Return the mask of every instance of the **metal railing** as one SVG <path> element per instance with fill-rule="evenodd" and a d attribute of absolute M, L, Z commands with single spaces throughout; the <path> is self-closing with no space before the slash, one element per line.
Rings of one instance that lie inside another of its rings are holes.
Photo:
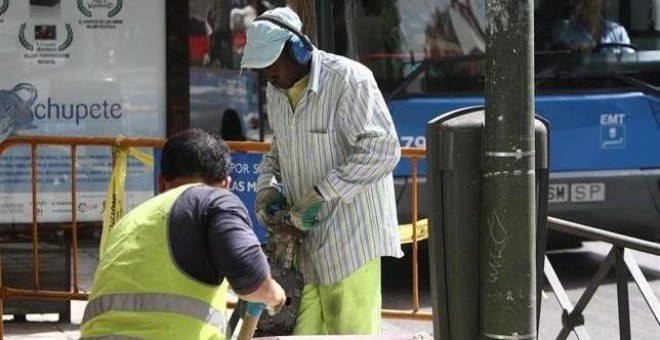
<path fill-rule="evenodd" d="M 419 264 L 418 215 L 418 160 L 426 157 L 425 149 L 421 148 L 402 148 L 402 157 L 410 158 L 411 162 L 411 212 L 412 234 L 412 257 L 411 276 L 412 284 L 411 309 L 406 311 L 389 309 L 385 309 L 381 312 L 384 317 L 423 320 L 433 320 L 432 313 L 424 312 L 420 311 L 419 294 Z"/>
<path fill-rule="evenodd" d="M 87 137 L 58 137 L 36 136 L 22 136 L 8 139 L 0 143 L 0 156 L 9 148 L 18 145 L 26 145 L 30 146 L 31 161 L 32 221 L 30 230 L 32 250 L 33 289 L 17 288 L 8 287 L 4 285 L 0 276 L 0 315 L 4 315 L 4 299 L 87 300 L 88 294 L 80 291 L 79 284 L 78 231 L 77 200 L 77 181 L 76 160 L 78 147 L 87 146 L 112 147 L 116 146 L 135 147 L 162 147 L 164 141 L 160 139 L 128 138 L 123 138 L 119 140 L 115 138 Z M 70 225 L 63 228 L 70 230 L 71 240 L 71 249 L 72 273 L 64 273 L 64 275 L 72 275 L 73 279 L 72 286 L 69 291 L 55 291 L 42 289 L 40 284 L 39 237 L 37 201 L 38 193 L 37 186 L 38 180 L 37 161 L 38 157 L 37 150 L 38 146 L 55 146 L 70 146 L 71 170 L 70 168 L 71 182 L 70 186 L 71 192 L 71 218 Z M 4 327 L 3 322 L 0 318 L 0 337 L 4 336 Z M 2 258 L 0 258 L 0 274 L 2 271 Z"/>
<path fill-rule="evenodd" d="M 31 155 L 32 221 L 29 233 L 32 246 L 32 269 L 33 289 L 8 287 L 4 285 L 1 277 L 2 267 L 2 260 L 0 256 L 0 316 L 4 314 L 3 307 L 5 299 L 68 300 L 88 300 L 88 294 L 80 290 L 79 283 L 78 233 L 77 198 L 77 176 L 76 166 L 77 148 L 82 147 L 130 147 L 161 148 L 165 144 L 165 139 L 142 138 L 79 137 L 39 136 L 17 136 L 0 142 L 0 156 L 9 148 L 19 145 L 29 145 Z M 73 277 L 72 286 L 69 291 L 56 291 L 42 289 L 40 284 L 39 237 L 37 202 L 39 194 L 38 192 L 37 149 L 42 146 L 66 146 L 70 148 L 71 166 L 70 170 L 71 210 L 71 221 L 61 226 L 57 230 L 70 231 L 72 273 L 64 273 Z M 411 199 L 412 209 L 412 263 L 411 278 L 412 282 L 411 301 L 411 310 L 384 309 L 381 314 L 385 317 L 407 319 L 432 320 L 432 313 L 420 312 L 419 295 L 419 260 L 417 211 L 418 207 L 417 198 L 417 169 L 418 159 L 425 157 L 425 149 L 403 148 L 402 157 L 411 158 L 412 174 L 412 195 Z M 270 149 L 270 144 L 257 142 L 227 142 L 232 152 L 249 152 L 264 153 Z M 4 332 L 3 322 L 0 317 L 0 339 Z M 234 307 L 234 303 L 230 303 L 228 307 Z"/>
<path fill-rule="evenodd" d="M 570 300 L 547 256 L 545 258 L 544 269 L 545 275 L 555 294 L 556 298 L 563 310 L 562 315 L 562 328 L 556 339 L 566 339 L 572 331 L 580 340 L 590 339 L 585 324 L 583 313 L 586 307 L 600 285 L 611 270 L 615 271 L 616 279 L 618 306 L 618 315 L 620 339 L 625 340 L 631 339 L 630 316 L 630 309 L 628 295 L 628 272 L 629 272 L 659 325 L 660 325 L 660 305 L 648 282 L 634 258 L 627 250 L 634 250 L 660 256 L 660 244 L 642 240 L 551 217 L 548 217 L 548 228 L 590 240 L 601 241 L 612 245 L 611 249 L 588 285 L 574 306 Z"/>

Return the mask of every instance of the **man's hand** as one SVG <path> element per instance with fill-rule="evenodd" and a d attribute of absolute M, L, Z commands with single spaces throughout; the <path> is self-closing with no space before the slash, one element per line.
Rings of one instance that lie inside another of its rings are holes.
<path fill-rule="evenodd" d="M 268 226 L 272 217 L 275 212 L 286 208 L 286 200 L 279 190 L 273 187 L 268 187 L 258 191 L 255 201 L 255 211 L 258 222 L 263 226 Z"/>
<path fill-rule="evenodd" d="M 292 224 L 303 231 L 307 231 L 317 227 L 319 222 L 317 216 L 318 213 L 325 201 L 323 197 L 317 192 L 316 188 L 312 189 L 296 203 L 291 210 L 291 218 Z"/>
<path fill-rule="evenodd" d="M 275 287 L 275 292 L 274 297 L 265 303 L 266 308 L 271 316 L 275 314 L 280 311 L 282 307 L 286 304 L 287 300 L 286 294 L 282 287 L 277 282 L 273 280 Z"/>

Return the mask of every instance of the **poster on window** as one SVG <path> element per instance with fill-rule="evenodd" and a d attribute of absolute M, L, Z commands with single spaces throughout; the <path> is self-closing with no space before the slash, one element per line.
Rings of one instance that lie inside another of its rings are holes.
<path fill-rule="evenodd" d="M 132 137 L 165 138 L 165 2 L 161 0 L 0 0 L 0 138 L 0 142 L 20 135 L 57 136 Z M 78 221 L 100 221 L 112 162 L 109 149 L 102 147 L 78 147 L 73 165 L 69 146 L 41 146 L 36 149 L 37 201 L 37 222 L 59 222 L 71 220 L 71 188 L 72 168 L 76 170 Z M 0 155 L 0 223 L 26 223 L 32 221 L 32 152 L 29 146 L 11 146 Z M 127 210 L 154 195 L 153 170 L 130 158 L 126 181 Z"/>

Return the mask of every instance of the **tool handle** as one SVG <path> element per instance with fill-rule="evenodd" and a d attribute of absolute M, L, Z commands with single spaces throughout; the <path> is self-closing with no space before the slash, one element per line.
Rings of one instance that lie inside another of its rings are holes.
<path fill-rule="evenodd" d="M 246 311 L 244 316 L 242 325 L 237 338 L 239 340 L 248 340 L 252 338 L 257 327 L 260 317 L 262 313 L 265 308 L 265 304 L 259 303 L 248 302 Z"/>

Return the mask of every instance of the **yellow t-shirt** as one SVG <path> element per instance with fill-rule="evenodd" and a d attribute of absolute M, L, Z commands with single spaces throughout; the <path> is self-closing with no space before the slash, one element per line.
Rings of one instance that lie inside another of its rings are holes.
<path fill-rule="evenodd" d="M 289 89 L 286 91 L 292 110 L 294 111 L 302 97 L 304 91 L 307 87 L 309 80 L 309 74 L 308 74 L 302 78 L 297 82 Z"/>

